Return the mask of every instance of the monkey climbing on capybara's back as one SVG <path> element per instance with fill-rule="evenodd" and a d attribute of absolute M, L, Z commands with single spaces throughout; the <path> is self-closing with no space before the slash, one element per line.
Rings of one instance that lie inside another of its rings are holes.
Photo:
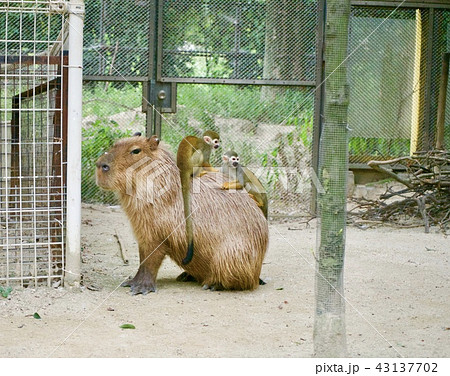
<path fill-rule="evenodd" d="M 156 290 L 156 277 L 164 256 L 168 256 L 200 283 L 209 287 L 240 290 L 253 289 L 258 286 L 261 267 L 268 244 L 268 224 L 254 200 L 244 192 L 230 192 L 221 190 L 220 174 L 209 174 L 193 179 L 192 210 L 196 248 L 195 258 L 187 265 L 181 265 L 187 249 L 183 203 L 181 190 L 180 175 L 173 156 L 155 136 L 149 138 L 137 136 L 120 140 L 107 152 L 97 160 L 97 184 L 104 189 L 118 192 L 121 204 L 130 221 L 139 246 L 140 265 L 136 276 L 125 283 L 131 290 L 133 294 L 146 293 Z"/>

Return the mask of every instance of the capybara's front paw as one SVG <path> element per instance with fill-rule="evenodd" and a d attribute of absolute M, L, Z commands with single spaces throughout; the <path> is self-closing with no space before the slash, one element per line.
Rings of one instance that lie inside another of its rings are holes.
<path fill-rule="evenodd" d="M 150 292 L 156 292 L 156 286 L 154 283 L 147 281 L 141 281 L 143 282 L 136 283 L 131 286 L 130 285 L 131 294 L 134 295 L 142 294 L 145 295 L 149 293 Z"/>
<path fill-rule="evenodd" d="M 145 278 L 141 277 L 138 272 L 138 274 L 134 277 L 135 278 L 129 279 L 121 284 L 122 287 L 130 287 L 131 294 L 134 295 L 142 294 L 145 295 L 149 293 L 150 292 L 156 292 L 156 285 L 149 277 Z"/>

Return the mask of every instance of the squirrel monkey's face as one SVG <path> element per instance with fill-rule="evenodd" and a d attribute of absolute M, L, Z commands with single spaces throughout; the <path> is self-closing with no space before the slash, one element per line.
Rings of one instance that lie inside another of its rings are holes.
<path fill-rule="evenodd" d="M 231 156 L 230 158 L 230 162 L 229 162 L 232 167 L 237 168 L 237 167 L 239 164 L 239 160 L 240 160 L 238 156 Z"/>
<path fill-rule="evenodd" d="M 223 156 L 223 161 L 228 164 L 229 167 L 236 168 L 239 166 L 240 160 L 239 156 L 232 154 L 234 155 L 229 155 L 229 153 L 228 153 L 224 155 Z"/>
<path fill-rule="evenodd" d="M 206 131 L 203 137 L 203 138 L 206 143 L 211 146 L 211 148 L 217 149 L 220 145 L 219 135 L 217 133 L 210 131 Z"/>

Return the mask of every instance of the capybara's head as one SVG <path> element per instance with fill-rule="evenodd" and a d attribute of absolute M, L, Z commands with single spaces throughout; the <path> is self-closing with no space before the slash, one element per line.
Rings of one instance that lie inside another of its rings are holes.
<path fill-rule="evenodd" d="M 159 140 L 156 135 L 149 138 L 136 134 L 135 136 L 118 140 L 111 149 L 100 156 L 96 163 L 96 181 L 98 186 L 103 189 L 108 190 L 131 194 L 136 192 L 137 179 L 145 174 L 145 181 L 147 181 L 149 176 L 161 165 L 161 158 L 159 150 Z"/>

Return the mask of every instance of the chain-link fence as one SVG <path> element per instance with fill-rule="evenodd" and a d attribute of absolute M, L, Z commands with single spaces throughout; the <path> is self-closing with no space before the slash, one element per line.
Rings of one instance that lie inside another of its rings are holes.
<path fill-rule="evenodd" d="M 206 1 L 202 0 L 186 1 L 164 1 L 163 12 L 162 46 L 163 50 L 161 76 L 174 79 L 191 78 L 200 78 L 250 80 L 313 81 L 315 76 L 316 46 L 315 30 L 317 19 L 317 0 L 253 1 Z"/>
<path fill-rule="evenodd" d="M 162 113 L 161 137 L 175 153 L 181 138 L 191 134 L 200 135 L 205 128 L 218 130 L 223 141 L 223 149 L 213 155 L 213 161 L 219 165 L 221 153 L 233 148 L 240 155 L 242 162 L 256 172 L 268 190 L 271 216 L 293 216 L 308 213 L 311 206 L 310 182 L 313 154 L 318 155 L 318 145 L 313 136 L 321 134 L 318 130 L 323 75 L 317 58 L 322 48 L 321 32 L 324 26 L 321 0 L 254 0 L 240 1 L 188 0 L 132 1 L 93 0 L 86 3 L 85 49 L 84 64 L 86 82 L 84 95 L 83 150 L 83 201 L 115 203 L 114 196 L 99 191 L 95 185 L 93 164 L 98 155 L 109 147 L 115 138 L 150 129 L 148 113 L 141 112 L 142 101 L 156 105 L 146 87 L 158 82 L 164 84 L 177 83 L 175 114 Z M 449 9 L 429 9 L 352 6 L 349 55 L 350 104 L 349 113 L 349 141 L 350 163 L 360 167 L 370 159 L 388 159 L 433 145 L 442 51 L 449 51 Z M 450 98 L 447 103 L 446 143 L 449 144 Z"/>
<path fill-rule="evenodd" d="M 271 199 L 271 216 L 309 212 L 310 186 L 308 181 L 310 172 L 314 103 L 316 47 L 317 1 L 284 1 L 281 7 L 278 1 L 203 1 L 167 1 L 155 2 L 137 1 L 127 5 L 109 1 L 93 1 L 87 3 L 85 34 L 85 74 L 90 79 L 105 79 L 110 75 L 126 82 L 91 82 L 85 85 L 83 136 L 83 201 L 115 203 L 114 196 L 98 190 L 95 185 L 93 164 L 100 153 L 108 148 L 113 139 L 145 129 L 146 119 L 140 108 L 142 100 L 151 101 L 139 83 L 132 82 L 135 76 L 149 75 L 148 82 L 155 78 L 162 82 L 178 82 L 176 113 L 162 115 L 161 136 L 175 154 L 181 138 L 191 134 L 199 135 L 206 129 L 214 129 L 220 132 L 223 148 L 212 156 L 214 165 L 221 165 L 221 155 L 231 148 L 240 154 L 242 163 L 250 167 L 266 185 Z M 157 33 L 160 60 L 156 64 L 153 74 L 148 68 L 152 34 Z M 155 11 L 160 18 L 152 32 L 148 30 L 148 23 Z M 286 86 L 272 86 L 273 83 L 303 85 L 302 87 Z M 124 8 L 132 8 L 123 18 Z M 128 41 L 129 35 L 136 35 L 135 39 Z M 118 30 L 127 30 L 124 37 Z M 148 37 L 141 38 L 143 31 Z M 215 85 L 205 84 L 213 81 Z"/>
<path fill-rule="evenodd" d="M 349 123 L 351 130 L 349 143 L 350 163 L 365 163 L 373 159 L 389 159 L 409 154 L 418 150 L 427 150 L 435 144 L 435 131 L 442 59 L 442 53 L 450 51 L 450 12 L 446 10 L 438 10 L 407 8 L 401 9 L 366 7 L 352 7 L 349 67 L 350 93 Z M 446 140 L 448 147 L 450 140 L 450 100 L 447 104 Z"/>
<path fill-rule="evenodd" d="M 148 47 L 150 19 L 149 6 L 151 1 L 129 0 L 125 1 L 109 0 L 88 0 L 86 4 L 86 13 L 84 29 L 84 50 L 83 63 L 84 75 L 109 76 L 115 77 L 120 76 L 128 77 L 133 76 L 146 76 L 148 72 Z"/>

